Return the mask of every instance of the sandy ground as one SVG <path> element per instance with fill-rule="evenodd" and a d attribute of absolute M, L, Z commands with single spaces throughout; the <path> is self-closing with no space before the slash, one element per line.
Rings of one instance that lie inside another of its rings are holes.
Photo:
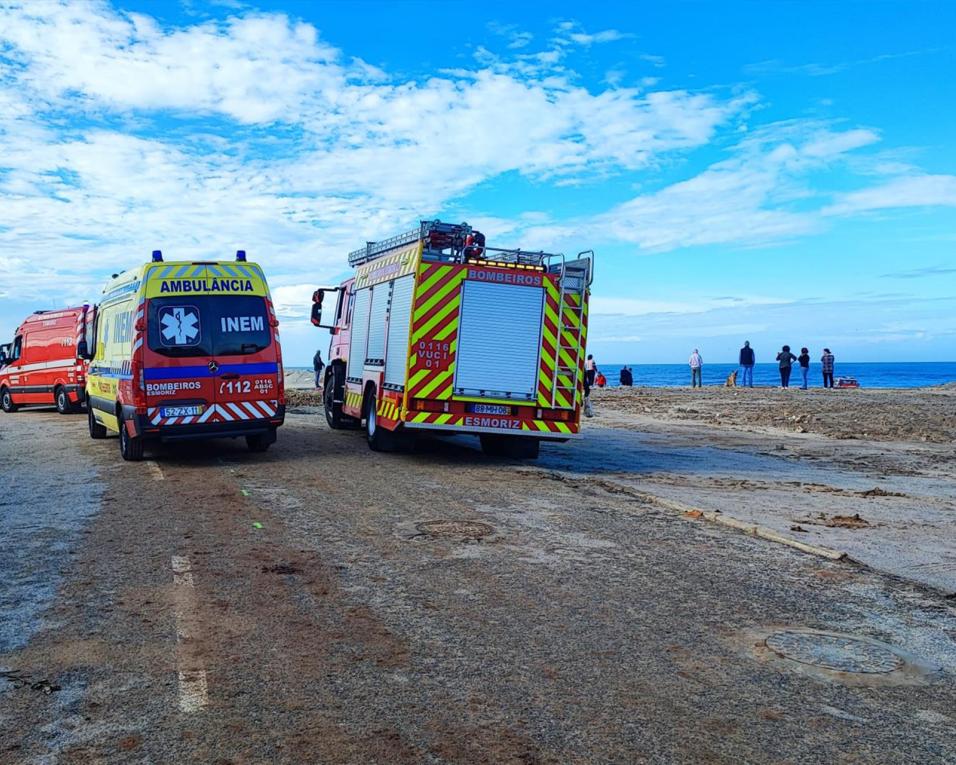
<path fill-rule="evenodd" d="M 356 431 L 330 431 L 317 410 L 298 400 L 271 451 L 253 456 L 233 442 L 157 448 L 143 464 L 122 463 L 114 440 L 90 442 L 84 419 L 28 410 L 0 418 L 0 461 L 17 475 L 0 499 L 7 534 L 0 602 L 19 604 L 16 628 L 5 631 L 0 659 L 0 763 L 365 763 L 584 763 L 950 763 L 956 756 L 956 602 L 917 581 L 846 561 L 830 561 L 691 517 L 660 504 L 671 495 L 691 503 L 745 495 L 756 505 L 795 471 L 811 471 L 819 484 L 848 493 L 793 488 L 780 496 L 855 502 L 874 509 L 901 497 L 860 494 L 879 481 L 945 481 L 953 469 L 936 443 L 836 439 L 762 424 L 718 425 L 617 411 L 600 392 L 597 413 L 579 442 L 543 447 L 541 460 L 531 464 L 485 458 L 471 439 L 427 440 L 403 454 L 372 454 Z M 770 648 L 782 636 L 832 631 L 865 671 L 828 669 Z M 720 486 L 722 471 L 757 487 Z M 851 529 L 855 537 L 885 528 Z"/>

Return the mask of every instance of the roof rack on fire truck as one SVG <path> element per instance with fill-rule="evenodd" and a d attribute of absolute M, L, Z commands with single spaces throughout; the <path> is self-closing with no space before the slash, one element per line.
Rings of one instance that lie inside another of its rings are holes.
<path fill-rule="evenodd" d="M 432 221 L 422 220 L 418 228 L 379 242 L 370 241 L 363 247 L 349 253 L 349 264 L 354 267 L 364 264 L 389 251 L 401 246 L 425 239 L 431 247 L 433 239 L 435 245 L 451 246 L 460 250 L 464 245 L 464 238 L 473 231 L 467 223 L 455 224 L 445 223 L 437 219 Z"/>

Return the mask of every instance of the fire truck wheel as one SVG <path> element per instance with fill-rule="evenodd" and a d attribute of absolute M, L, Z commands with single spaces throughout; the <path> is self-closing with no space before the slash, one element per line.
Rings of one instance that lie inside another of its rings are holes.
<path fill-rule="evenodd" d="M 63 415 L 66 415 L 72 413 L 73 407 L 69 399 L 66 389 L 62 387 L 57 387 L 55 394 L 55 400 L 57 412 Z"/>
<path fill-rule="evenodd" d="M 323 399 L 325 414 L 329 427 L 333 429 L 344 429 L 346 426 L 341 403 L 335 403 L 335 375 L 330 375 L 327 379 L 323 394 Z"/>
<path fill-rule="evenodd" d="M 482 450 L 487 456 L 498 457 L 508 457 L 520 459 L 537 459 L 539 455 L 539 440 L 533 438 L 490 435 L 480 435 Z"/>
<path fill-rule="evenodd" d="M 118 419 L 120 448 L 122 458 L 126 461 L 139 461 L 143 459 L 144 445 L 142 437 L 134 437 L 130 436 L 126 427 L 125 420 L 121 413 Z"/>
<path fill-rule="evenodd" d="M 106 437 L 107 433 L 105 426 L 97 423 L 94 414 L 92 405 L 88 404 L 87 408 L 88 414 L 89 431 L 91 439 L 102 439 Z"/>
<path fill-rule="evenodd" d="M 17 407 L 13 402 L 11 392 L 5 388 L 0 393 L 0 408 L 7 413 L 12 413 L 17 411 Z"/>
<path fill-rule="evenodd" d="M 509 439 L 508 450 L 509 456 L 520 459 L 536 459 L 539 457 L 540 441 L 534 438 L 520 437 L 513 437 Z"/>
<path fill-rule="evenodd" d="M 379 426 L 377 420 L 376 405 L 374 391 L 370 394 L 367 405 L 366 422 L 366 431 L 368 444 L 373 451 L 388 452 L 397 450 L 400 445 L 400 440 L 398 435 Z"/>

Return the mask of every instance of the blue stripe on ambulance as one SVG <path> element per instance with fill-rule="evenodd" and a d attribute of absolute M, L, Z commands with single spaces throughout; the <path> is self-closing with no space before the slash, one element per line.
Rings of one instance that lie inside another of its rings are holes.
<path fill-rule="evenodd" d="M 144 369 L 144 379 L 149 380 L 158 380 L 192 378 L 201 378 L 216 377 L 223 374 L 278 374 L 278 364 L 274 362 L 264 363 L 232 364 L 224 364 L 214 373 L 206 366 L 158 367 Z"/>

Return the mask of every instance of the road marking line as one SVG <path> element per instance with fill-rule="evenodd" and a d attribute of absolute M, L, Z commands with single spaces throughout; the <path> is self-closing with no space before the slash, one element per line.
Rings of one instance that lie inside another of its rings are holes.
<path fill-rule="evenodd" d="M 207 674 L 200 660 L 190 656 L 189 643 L 198 636 L 198 606 L 190 560 L 185 556 L 172 556 L 172 564 L 174 588 L 174 609 L 176 621 L 178 680 L 179 686 L 179 706 L 181 711 L 188 713 L 199 711 L 208 704 L 208 693 Z"/>
<path fill-rule="evenodd" d="M 146 463 L 150 470 L 153 475 L 153 479 L 158 481 L 165 480 L 165 476 L 164 472 L 158 463 L 152 460 L 147 460 Z"/>

